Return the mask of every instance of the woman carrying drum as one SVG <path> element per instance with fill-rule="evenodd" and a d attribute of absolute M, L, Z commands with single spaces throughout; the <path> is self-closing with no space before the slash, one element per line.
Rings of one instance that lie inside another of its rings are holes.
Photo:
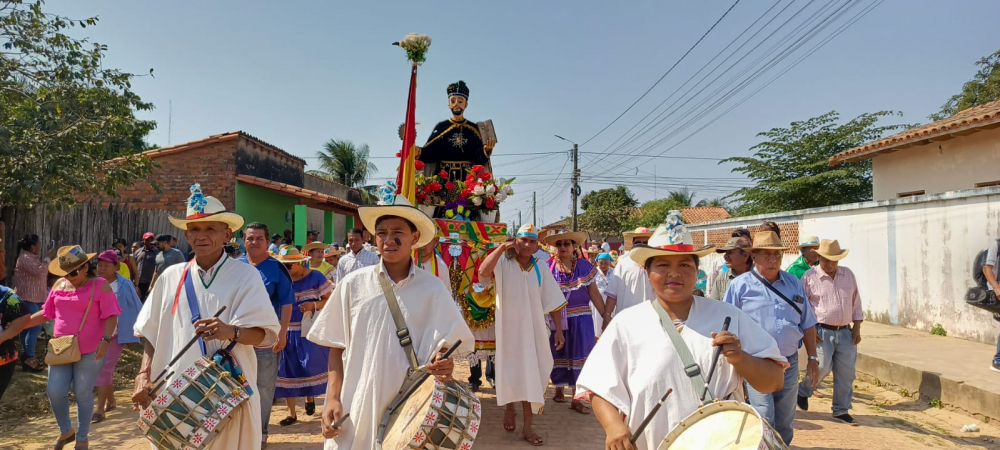
<path fill-rule="evenodd" d="M 677 211 L 671 211 L 666 224 L 660 226 L 649 240 L 648 246 L 635 247 L 628 256 L 646 269 L 656 298 L 619 313 L 606 329 L 587 361 L 579 378 L 577 398 L 591 398 L 594 412 L 606 432 L 606 449 L 656 449 L 671 430 L 702 405 L 702 389 L 694 389 L 695 381 L 708 379 L 708 394 L 713 398 L 743 400 L 743 380 L 761 392 L 771 392 L 781 388 L 786 360 L 781 356 L 773 339 L 751 318 L 729 304 L 694 296 L 692 292 L 697 281 L 699 258 L 713 251 L 712 246 L 697 250 Z M 663 324 L 675 329 L 701 371 L 700 377 L 689 377 L 681 356 Z M 675 391 L 652 418 L 642 435 L 632 445 L 632 433 L 653 409 L 669 388 Z M 713 376 L 708 375 L 716 346 L 720 347 L 723 356 Z M 724 319 L 731 318 L 729 331 L 722 331 Z"/>

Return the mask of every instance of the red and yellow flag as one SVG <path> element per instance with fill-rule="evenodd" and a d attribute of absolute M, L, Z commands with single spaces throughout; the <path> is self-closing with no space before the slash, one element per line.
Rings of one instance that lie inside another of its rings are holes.
<path fill-rule="evenodd" d="M 416 152 L 415 143 L 416 138 L 415 121 L 415 96 L 417 69 L 417 64 L 413 63 L 412 68 L 406 116 L 403 135 L 403 145 L 400 154 L 400 165 L 397 175 L 396 183 L 397 187 L 397 194 L 406 197 L 411 204 L 415 204 L 415 176 L 416 172 L 415 163 Z"/>

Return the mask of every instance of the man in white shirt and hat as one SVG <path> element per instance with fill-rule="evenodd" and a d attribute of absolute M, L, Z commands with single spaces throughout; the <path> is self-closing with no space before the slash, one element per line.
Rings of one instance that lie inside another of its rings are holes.
<path fill-rule="evenodd" d="M 653 290 L 649 283 L 646 271 L 629 257 L 627 252 L 618 257 L 618 263 L 612 275 L 608 279 L 608 284 L 606 292 L 605 316 L 602 321 L 607 322 L 616 314 L 628 308 L 654 298 Z M 626 251 L 630 251 L 636 245 L 645 245 L 654 232 L 645 227 L 640 227 L 633 231 L 624 233 L 624 245 Z"/>
<path fill-rule="evenodd" d="M 543 441 L 532 430 L 532 415 L 541 413 L 554 360 L 549 345 L 549 331 L 543 315 L 550 314 L 556 327 L 555 345 L 559 350 L 565 343 L 559 311 L 566 305 L 566 300 L 550 270 L 533 256 L 539 247 L 537 229 L 531 224 L 524 224 L 519 229 L 514 240 L 500 245 L 482 261 L 479 271 L 480 282 L 486 284 L 495 278 L 496 294 L 496 320 L 497 350 L 495 363 L 497 403 L 506 406 L 503 428 L 508 432 L 514 432 L 516 425 L 515 403 L 521 402 L 524 416 L 523 438 L 534 446 L 541 445 Z"/>
<path fill-rule="evenodd" d="M 407 354 L 400 342 L 382 285 L 386 279 L 398 301 L 412 347 L 420 364 L 427 364 L 427 371 L 442 381 L 450 381 L 454 367 L 453 359 L 442 357 L 447 348 L 462 340 L 456 355 L 469 354 L 474 349 L 474 338 L 443 282 L 429 272 L 418 268 L 411 256 L 413 249 L 426 246 L 435 236 L 435 225 L 431 219 L 414 207 L 402 196 L 395 196 L 391 203 L 358 208 L 364 227 L 374 233 L 382 258 L 379 264 L 358 269 L 340 279 L 327 304 L 316 317 L 307 339 L 330 348 L 328 386 L 322 418 L 322 428 L 326 449 L 375 449 L 380 420 L 406 378 L 409 366 Z M 337 429 L 332 426 L 347 414 L 346 420 Z"/>
<path fill-rule="evenodd" d="M 153 386 L 151 380 L 163 371 L 171 359 L 197 334 L 202 336 L 204 345 L 199 352 L 196 345 L 181 355 L 174 366 L 178 371 L 190 366 L 204 354 L 209 356 L 232 343 L 231 353 L 241 368 L 250 386 L 257 386 L 257 365 L 254 346 L 269 346 L 276 343 L 280 325 L 259 272 L 251 266 L 232 261 L 223 250 L 223 246 L 244 223 L 243 217 L 226 209 L 217 198 L 204 196 L 197 183 L 192 188 L 185 218 L 169 217 L 172 224 L 183 231 L 196 257 L 187 264 L 177 264 L 166 269 L 146 300 L 134 326 L 134 333 L 146 339 L 140 372 L 136 379 L 133 399 L 144 408 L 150 407 Z M 236 448 L 257 450 L 261 448 L 262 430 L 260 396 L 254 395 L 249 398 L 249 406 L 233 411 L 225 428 L 214 430 L 218 433 L 209 448 Z M 187 280 L 193 280 L 191 292 L 198 298 L 189 299 L 185 285 Z M 226 309 L 217 317 L 213 317 L 222 307 Z"/>

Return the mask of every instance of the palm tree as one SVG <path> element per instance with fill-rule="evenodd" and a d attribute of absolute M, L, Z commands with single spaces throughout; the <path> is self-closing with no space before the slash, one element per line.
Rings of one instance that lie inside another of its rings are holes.
<path fill-rule="evenodd" d="M 721 207 L 728 210 L 728 205 L 726 201 L 722 198 L 717 198 L 713 199 L 703 199 L 697 203 L 697 207 Z"/>
<path fill-rule="evenodd" d="M 676 191 L 670 191 L 666 198 L 671 200 L 684 206 L 685 207 L 691 206 L 694 202 L 695 193 L 691 191 L 686 187 Z"/>
<path fill-rule="evenodd" d="M 320 170 L 309 171 L 310 174 L 351 187 L 360 187 L 364 185 L 368 178 L 374 176 L 377 172 L 377 168 L 369 159 L 370 150 L 367 144 L 356 146 L 352 141 L 332 139 L 324 144 L 323 149 L 315 154 L 319 160 Z"/>

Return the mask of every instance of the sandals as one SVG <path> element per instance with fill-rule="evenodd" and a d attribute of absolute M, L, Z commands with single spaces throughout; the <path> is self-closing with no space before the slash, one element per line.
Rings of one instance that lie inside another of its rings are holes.
<path fill-rule="evenodd" d="M 556 387 L 555 394 L 554 393 L 553 401 L 557 403 L 565 403 L 566 401 L 564 394 L 564 390 L 561 388 Z"/>
<path fill-rule="evenodd" d="M 588 415 L 591 414 L 591 410 L 585 405 L 580 401 L 573 401 L 571 404 L 570 409 L 584 415 Z"/>
<path fill-rule="evenodd" d="M 315 406 L 316 408 L 315 402 L 305 402 L 305 412 L 307 416 L 313 416 L 315 413 Z"/>
<path fill-rule="evenodd" d="M 297 422 L 297 417 L 293 417 L 289 416 L 281 420 L 279 423 L 280 426 L 288 426 L 293 424 Z"/>
<path fill-rule="evenodd" d="M 106 417 L 104 413 L 96 413 L 96 411 L 93 415 L 91 423 L 94 424 L 100 423 L 100 422 L 104 421 Z"/>
<path fill-rule="evenodd" d="M 522 438 L 532 446 L 541 446 L 544 442 L 537 434 L 533 433 L 531 434 L 522 436 Z"/>
<path fill-rule="evenodd" d="M 53 445 L 52 450 L 61 450 L 67 445 L 75 442 L 76 438 L 76 433 L 74 432 L 67 437 L 63 439 L 58 439 Z"/>
<path fill-rule="evenodd" d="M 32 357 L 30 358 L 25 358 L 21 359 L 21 363 L 22 371 L 33 373 L 40 373 L 48 369 L 44 363 L 38 363 L 36 358 Z M 35 363 L 33 364 L 29 364 L 28 361 L 31 360 Z"/>
<path fill-rule="evenodd" d="M 504 430 L 509 433 L 513 433 L 516 428 L 516 419 L 517 421 L 516 411 L 509 411 L 505 409 L 503 423 Z M 507 421 L 509 417 L 512 420 Z"/>

